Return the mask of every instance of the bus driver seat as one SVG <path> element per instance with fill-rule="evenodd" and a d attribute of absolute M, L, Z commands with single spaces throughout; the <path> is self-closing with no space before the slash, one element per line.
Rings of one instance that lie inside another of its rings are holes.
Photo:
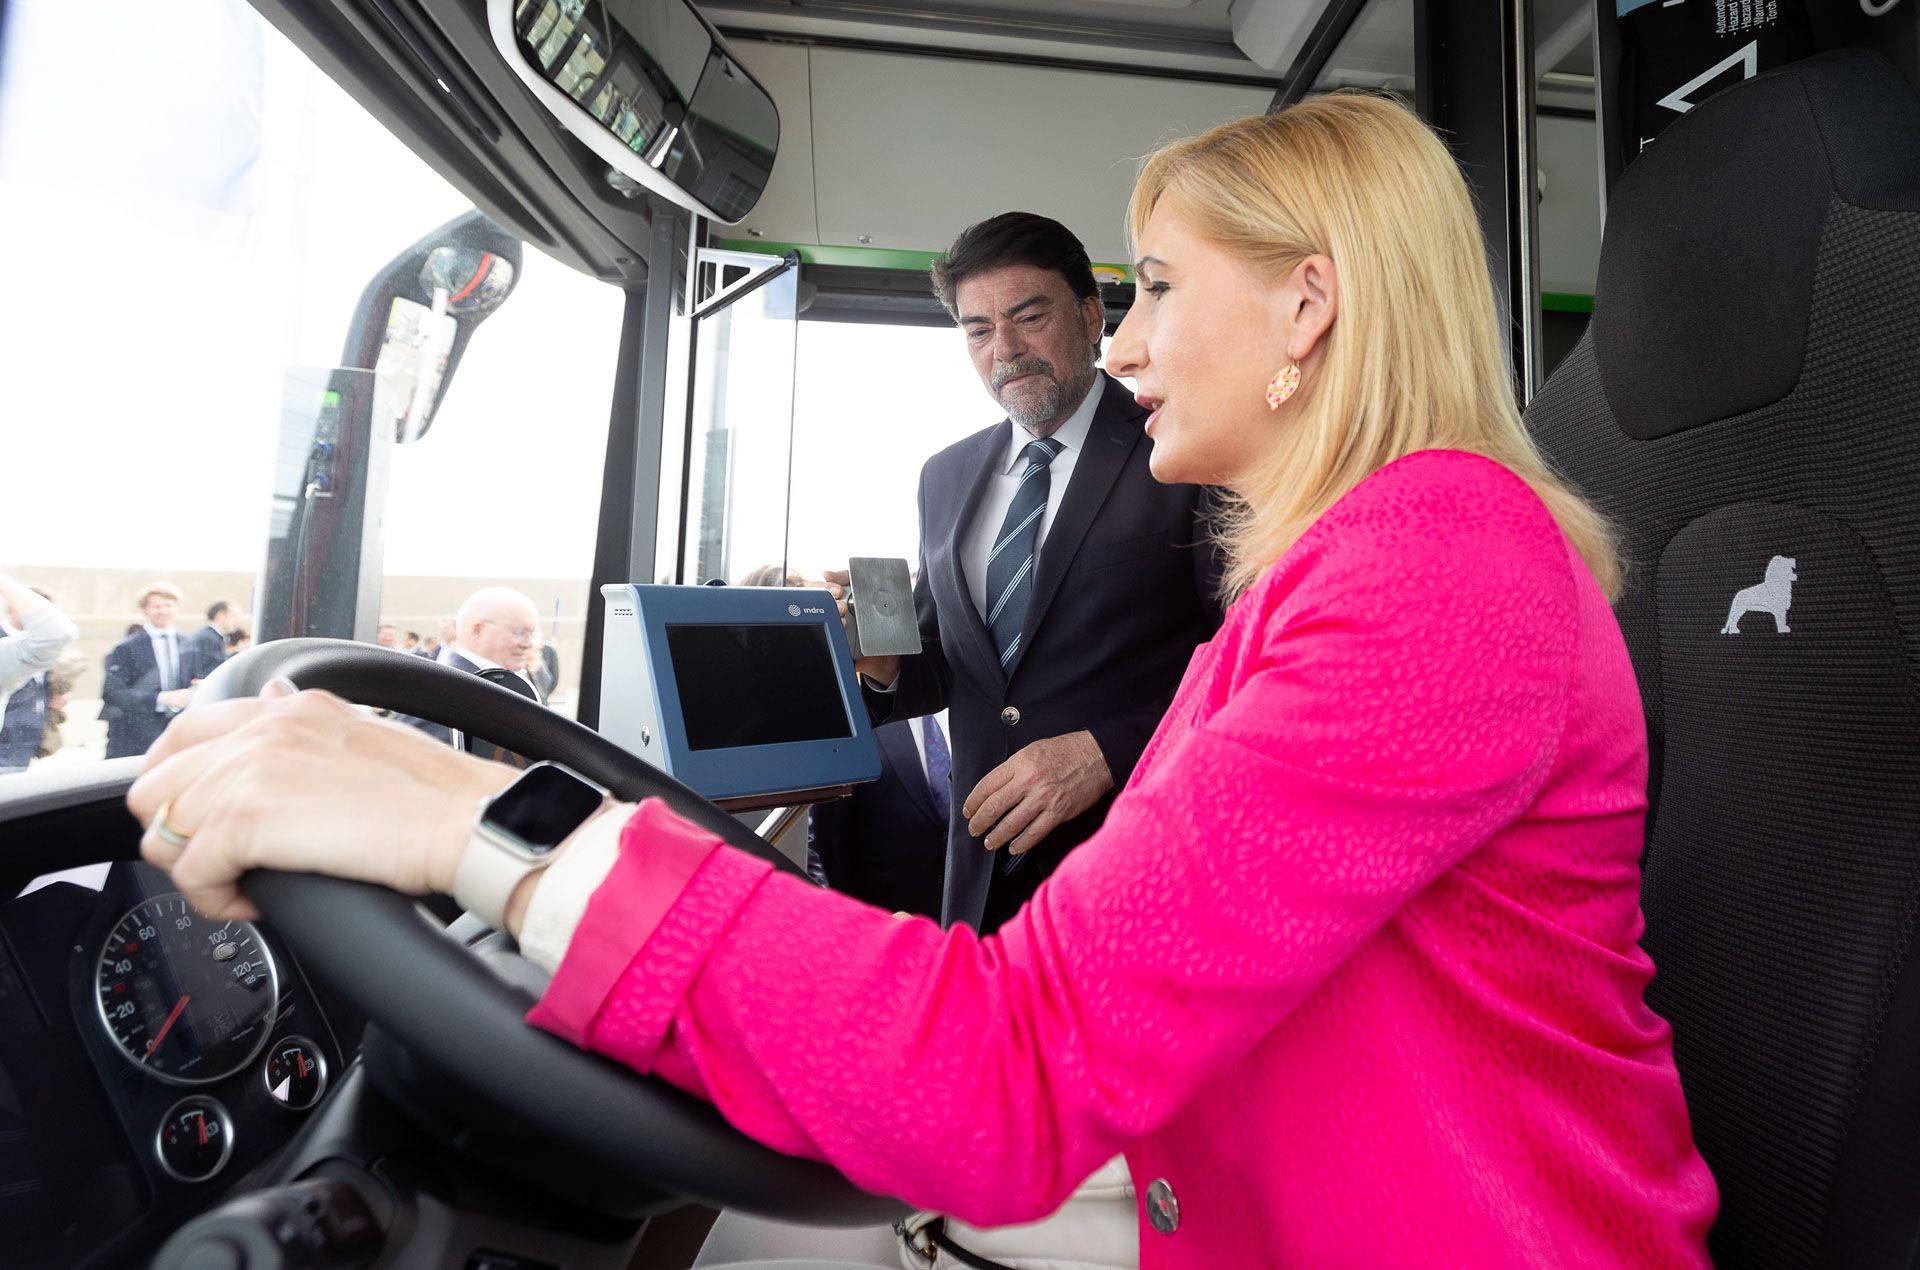
<path fill-rule="evenodd" d="M 1670 1022 L 1697 1143 L 1721 1188 L 1722 1209 L 1709 1246 L 1724 1267 L 1913 1267 L 1920 1242 L 1920 690 L 1920 99 L 1879 55 L 1848 50 L 1800 62 L 1726 90 L 1671 126 L 1629 169 L 1610 204 L 1591 327 L 1529 408 L 1529 424 L 1558 467 L 1620 525 L 1630 577 L 1617 609 L 1641 686 L 1652 750 L 1644 869 L 1645 946 L 1658 967 L 1648 1002 Z"/>

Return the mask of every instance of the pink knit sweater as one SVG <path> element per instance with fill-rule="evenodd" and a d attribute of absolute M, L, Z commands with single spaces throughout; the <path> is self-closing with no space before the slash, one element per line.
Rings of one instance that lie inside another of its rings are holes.
<path fill-rule="evenodd" d="M 1123 1150 L 1140 1193 L 1162 1179 L 1178 1201 L 1171 1233 L 1140 1217 L 1141 1266 L 1702 1267 L 1717 1191 L 1692 1142 L 1666 1025 L 1642 1001 L 1653 966 L 1637 945 L 1646 748 L 1632 669 L 1607 602 L 1538 499 L 1504 467 L 1460 452 L 1428 451 L 1392 463 L 1339 501 L 1229 613 L 1219 636 L 1198 651 L 1167 716 L 1100 832 L 1073 852 L 1017 918 L 992 937 L 894 917 L 772 871 L 648 803 L 636 814 L 533 1022 L 711 1099 L 736 1127 L 784 1151 L 830 1161 L 861 1186 L 988 1226 L 1047 1214 L 1098 1164 Z"/>

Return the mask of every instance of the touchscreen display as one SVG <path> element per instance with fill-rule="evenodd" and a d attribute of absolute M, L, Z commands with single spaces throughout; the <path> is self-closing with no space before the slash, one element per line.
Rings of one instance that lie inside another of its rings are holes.
<path fill-rule="evenodd" d="M 813 622 L 788 624 L 666 625 L 666 637 L 690 750 L 703 750 L 852 737 L 852 731 L 826 630 Z"/>

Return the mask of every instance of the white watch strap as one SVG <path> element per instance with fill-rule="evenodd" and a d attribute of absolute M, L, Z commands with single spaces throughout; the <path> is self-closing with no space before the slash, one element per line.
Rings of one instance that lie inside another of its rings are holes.
<path fill-rule="evenodd" d="M 518 941 L 522 955 L 550 973 L 557 970 L 595 892 L 609 875 L 619 856 L 621 835 L 637 805 L 633 804 L 610 804 L 567 839 L 564 850 L 557 851 L 534 890 L 522 921 Z"/>
<path fill-rule="evenodd" d="M 457 866 L 453 884 L 453 897 L 460 905 L 494 929 L 503 929 L 505 909 L 516 887 L 527 875 L 545 866 L 545 858 L 532 859 L 511 850 L 477 825 Z"/>

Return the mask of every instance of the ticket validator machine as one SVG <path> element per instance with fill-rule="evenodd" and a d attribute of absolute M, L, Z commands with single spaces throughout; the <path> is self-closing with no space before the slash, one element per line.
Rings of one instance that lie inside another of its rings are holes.
<path fill-rule="evenodd" d="M 613 584 L 601 588 L 606 608 L 600 733 L 731 812 L 822 800 L 879 777 L 879 758 L 835 600 L 823 589 Z"/>

